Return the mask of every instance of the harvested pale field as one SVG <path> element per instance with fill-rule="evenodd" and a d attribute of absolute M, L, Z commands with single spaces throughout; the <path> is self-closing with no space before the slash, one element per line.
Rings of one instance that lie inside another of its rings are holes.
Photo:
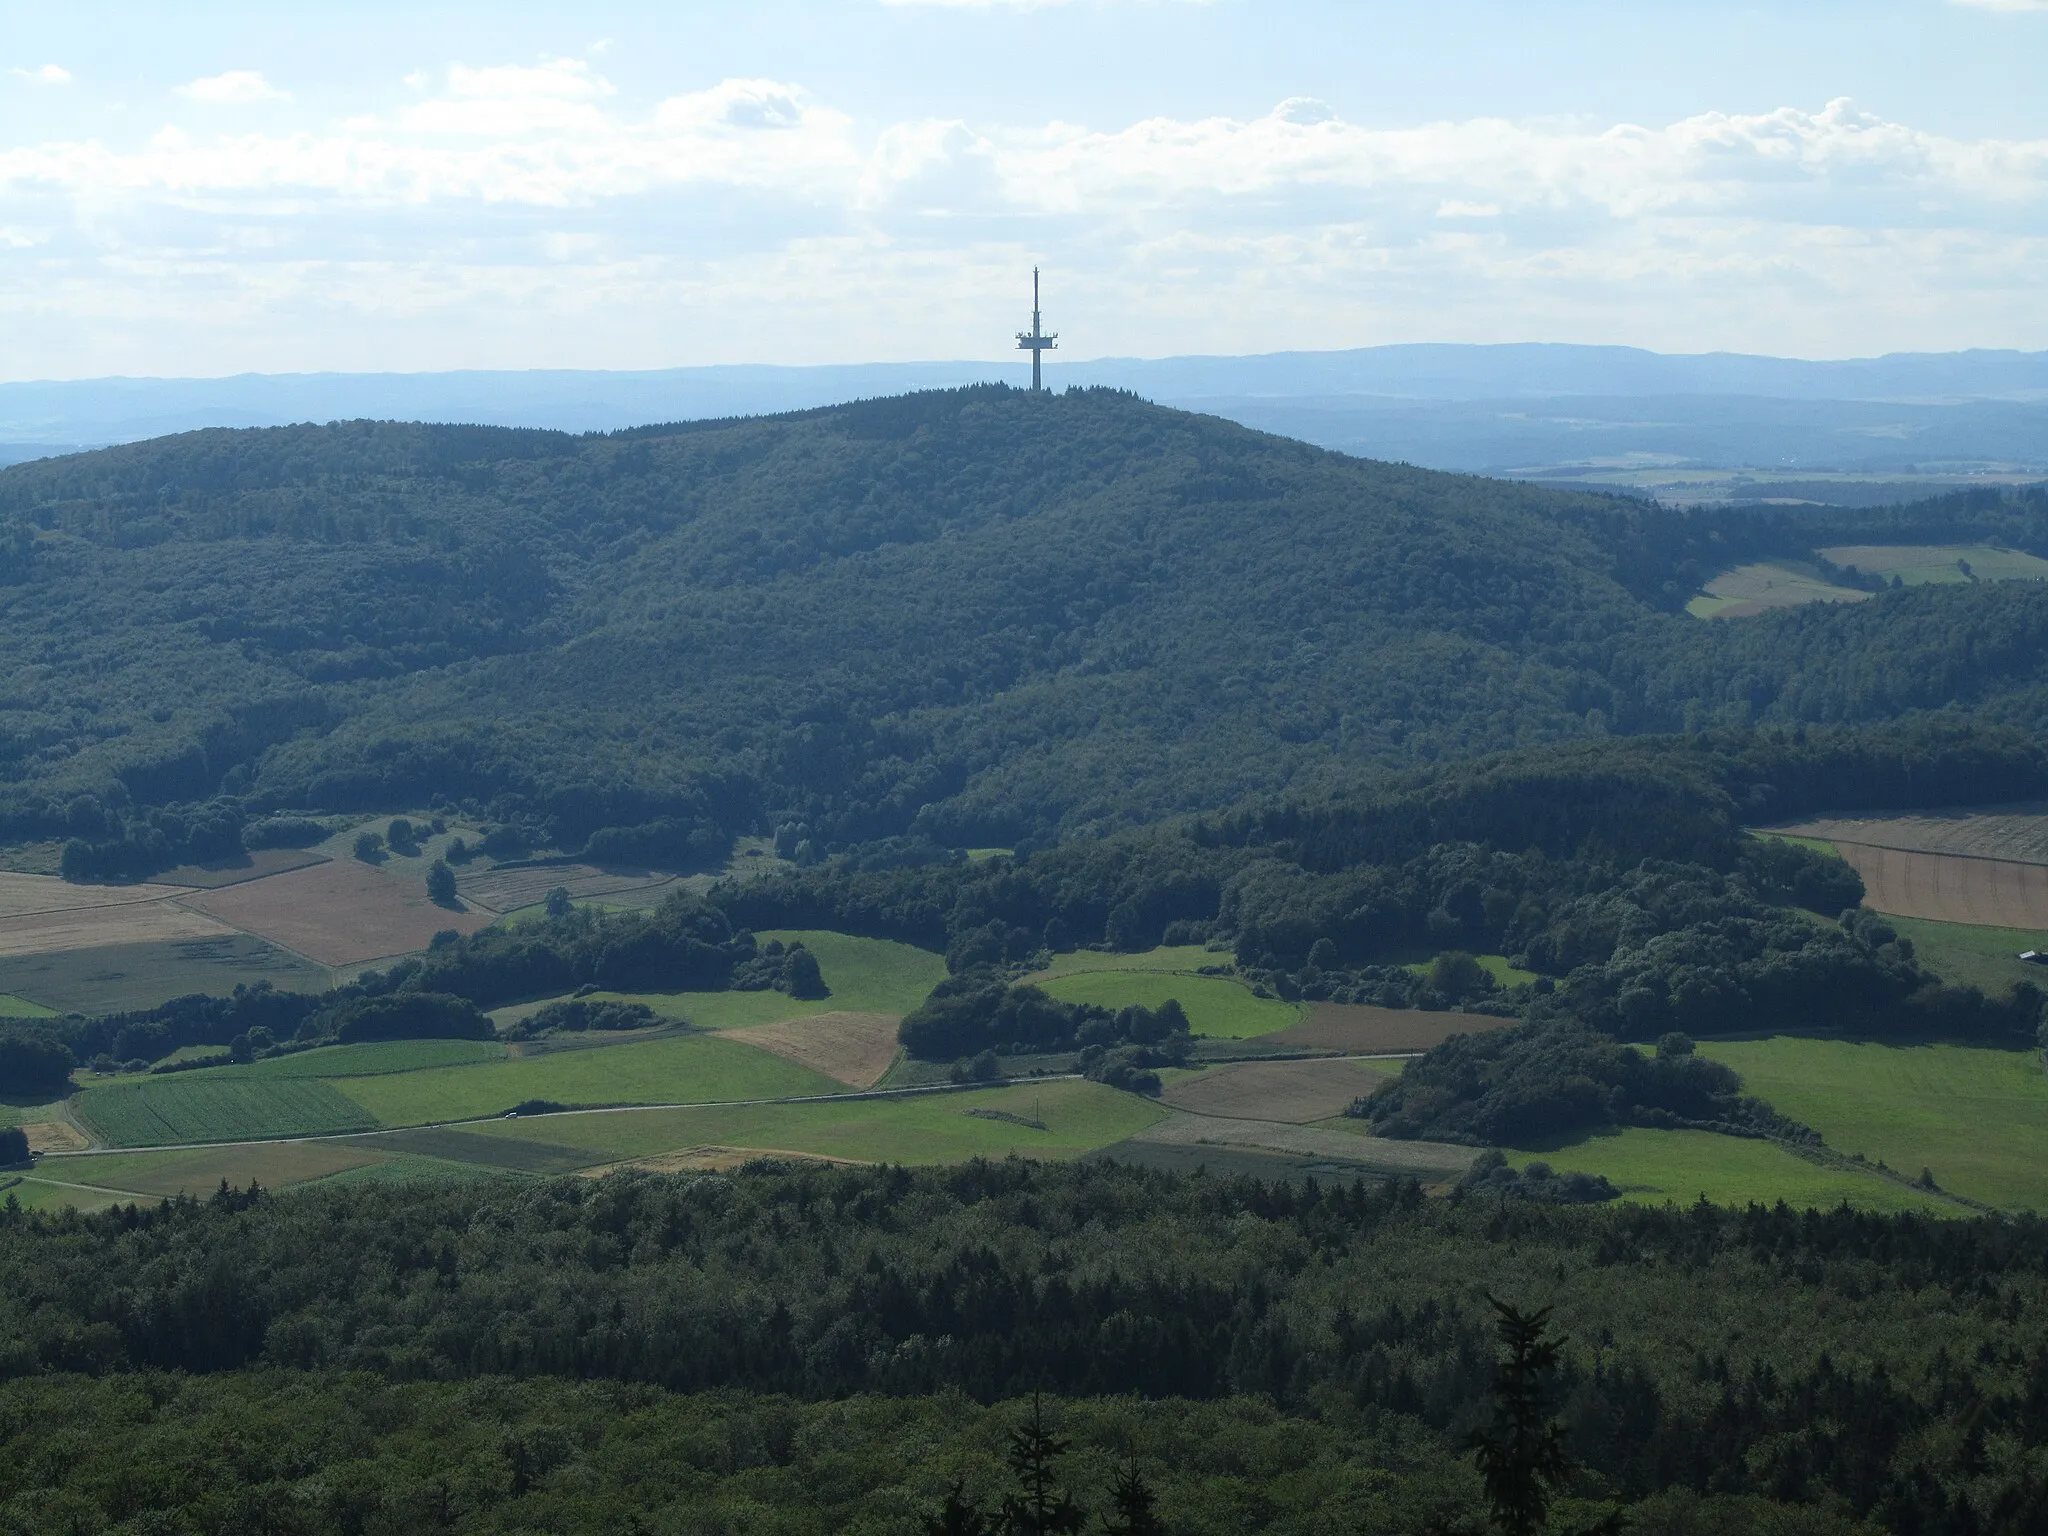
<path fill-rule="evenodd" d="M 1341 1114 L 1350 1104 L 1386 1080 L 1386 1075 L 1361 1062 L 1325 1059 L 1304 1061 L 1246 1062 L 1212 1068 L 1176 1080 L 1164 1089 L 1160 1100 L 1173 1108 L 1201 1115 L 1305 1125 Z"/>
<path fill-rule="evenodd" d="M 1478 1149 L 1431 1142 L 1393 1140 L 1314 1127 L 1256 1120 L 1216 1118 L 1177 1112 L 1130 1137 L 1132 1141 L 1154 1144 L 1256 1148 L 1329 1159 L 1381 1173 L 1410 1175 L 1425 1179 L 1442 1179 L 1462 1174 L 1478 1156 Z"/>
<path fill-rule="evenodd" d="M 578 864 L 492 869 L 468 877 L 458 870 L 458 887 L 463 899 L 501 914 L 542 902 L 549 891 L 559 886 L 567 890 L 572 898 L 585 899 L 657 889 L 675 884 L 675 876 L 663 874 L 608 872 L 595 866 Z"/>
<path fill-rule="evenodd" d="M 1946 922 L 2048 932 L 2048 865 L 1918 852 L 1838 842 L 1842 857 L 1858 871 L 1866 887 L 1865 905 L 1878 912 Z"/>
<path fill-rule="evenodd" d="M 50 1120 L 23 1124 L 21 1128 L 26 1136 L 30 1149 L 35 1152 L 60 1152 L 81 1151 L 91 1147 L 90 1139 L 68 1121 Z"/>
<path fill-rule="evenodd" d="M 438 931 L 474 932 L 488 925 L 493 916 L 479 911 L 456 912 L 431 903 L 423 885 L 347 858 L 190 896 L 184 903 L 331 967 L 424 950 Z"/>
<path fill-rule="evenodd" d="M 1840 844 L 1851 843 L 1873 847 L 2048 864 L 2048 806 L 2035 803 L 1968 812 L 1935 812 L 1872 818 L 1821 818 L 1767 830 Z"/>
<path fill-rule="evenodd" d="M 56 911 L 0 919 L 0 957 L 39 955 L 134 944 L 167 943 L 230 936 L 232 927 L 168 899 Z"/>
<path fill-rule="evenodd" d="M 1476 1033 L 1505 1027 L 1515 1021 L 1481 1014 L 1386 1008 L 1353 1004 L 1315 1003 L 1302 1022 L 1265 1037 L 1265 1043 L 1359 1053 L 1423 1051 L 1456 1034 Z"/>
<path fill-rule="evenodd" d="M 871 1087 L 887 1072 L 897 1053 L 899 1016 L 884 1013 L 830 1012 L 793 1020 L 718 1032 L 721 1037 L 761 1048 L 860 1090 Z"/>
<path fill-rule="evenodd" d="M 161 884 L 197 889 L 214 889 L 328 862 L 326 855 L 299 849 L 267 849 L 245 854 L 232 861 L 218 864 L 181 866 L 165 872 L 157 878 Z"/>
<path fill-rule="evenodd" d="M 106 885 L 74 884 L 54 876 L 0 872 L 0 919 L 84 909 L 147 903 L 181 894 L 176 888 L 163 884 Z"/>

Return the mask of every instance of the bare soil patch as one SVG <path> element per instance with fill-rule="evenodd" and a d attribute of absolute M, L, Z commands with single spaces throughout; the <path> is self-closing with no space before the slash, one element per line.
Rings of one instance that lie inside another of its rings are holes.
<path fill-rule="evenodd" d="M 832 1077 L 853 1088 L 866 1089 L 878 1082 L 896 1058 L 899 1016 L 883 1013 L 829 1012 L 800 1019 L 717 1032 L 723 1037 L 761 1048 Z"/>
<path fill-rule="evenodd" d="M 21 1128 L 27 1137 L 30 1150 L 36 1152 L 65 1152 L 88 1150 L 91 1145 L 90 1139 L 69 1121 L 54 1120 L 24 1124 Z"/>
<path fill-rule="evenodd" d="M 319 864 L 329 862 L 326 855 L 300 849 L 266 849 L 242 855 L 237 859 L 216 864 L 183 866 L 167 871 L 158 878 L 161 884 L 197 889 L 215 889 Z"/>
<path fill-rule="evenodd" d="M 1353 1004 L 1314 1003 L 1303 1022 L 1264 1037 L 1266 1043 L 1361 1053 L 1427 1050 L 1453 1035 L 1482 1032 L 1502 1028 L 1515 1021 L 1487 1015 L 1388 1008 Z"/>
<path fill-rule="evenodd" d="M 1372 1091 L 1386 1076 L 1364 1062 L 1325 1060 L 1238 1063 L 1210 1069 L 1175 1081 L 1160 1095 L 1163 1102 L 1176 1109 L 1209 1116 L 1306 1124 L 1339 1115 L 1356 1099 Z"/>
<path fill-rule="evenodd" d="M 566 889 L 572 898 L 585 899 L 659 889 L 676 883 L 673 875 L 648 872 L 608 871 L 592 865 L 573 864 L 490 869 L 468 877 L 457 871 L 459 891 L 464 899 L 500 914 L 542 902 L 549 891 L 559 886 Z"/>
<path fill-rule="evenodd" d="M 233 931 L 228 925 L 166 899 L 81 908 L 0 919 L 0 957 L 46 954 L 130 944 L 166 943 L 228 936 Z"/>
<path fill-rule="evenodd" d="M 180 894 L 174 887 L 160 883 L 124 885 L 73 884 L 51 875 L 0 872 L 0 919 L 92 908 L 137 904 L 158 900 Z"/>
<path fill-rule="evenodd" d="M 190 896 L 184 903 L 324 964 L 338 966 L 423 950 L 438 931 L 475 932 L 494 920 L 488 912 L 451 910 L 432 904 L 421 884 L 346 858 Z"/>
<path fill-rule="evenodd" d="M 1955 923 L 2042 931 L 2048 929 L 2048 865 L 1930 853 L 1837 842 L 1840 853 L 1862 877 L 1866 888 L 1865 904 L 1878 912 Z"/>

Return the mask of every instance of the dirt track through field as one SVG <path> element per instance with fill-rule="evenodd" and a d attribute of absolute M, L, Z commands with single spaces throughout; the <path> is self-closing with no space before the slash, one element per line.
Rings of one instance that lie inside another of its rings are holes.
<path fill-rule="evenodd" d="M 1316 1003 L 1302 1022 L 1263 1037 L 1262 1043 L 1359 1053 L 1423 1051 L 1456 1034 L 1475 1033 L 1504 1027 L 1515 1021 L 1478 1014 L 1383 1008 L 1367 1005 Z"/>
<path fill-rule="evenodd" d="M 229 936 L 234 930 L 224 923 L 169 901 L 161 900 L 82 908 L 0 919 L 0 957 L 47 954 L 131 944 L 164 943 Z"/>
<path fill-rule="evenodd" d="M 2048 865 L 1920 852 L 1837 842 L 1842 857 L 1856 869 L 1866 885 L 1865 904 L 1876 911 L 1901 916 L 1964 924 L 2048 931 Z"/>
<path fill-rule="evenodd" d="M 1246 1062 L 1212 1068 L 1171 1083 L 1160 1096 L 1163 1102 L 1174 1108 L 1209 1116 L 1306 1124 L 1341 1114 L 1354 1100 L 1372 1091 L 1386 1076 L 1362 1061 L 1326 1060 Z"/>
<path fill-rule="evenodd" d="M 458 912 L 433 905 L 422 884 L 349 858 L 185 897 L 183 902 L 325 965 L 345 965 L 425 949 L 437 931 L 473 932 L 492 922 L 492 914 L 478 910 Z"/>
<path fill-rule="evenodd" d="M 898 1016 L 884 1013 L 831 1012 L 794 1020 L 719 1032 L 721 1037 L 760 1048 L 827 1075 L 858 1090 L 872 1087 L 888 1070 L 896 1057 Z"/>

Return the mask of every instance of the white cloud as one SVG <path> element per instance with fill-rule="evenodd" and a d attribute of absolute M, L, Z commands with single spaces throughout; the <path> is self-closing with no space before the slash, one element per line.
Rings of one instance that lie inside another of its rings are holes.
<path fill-rule="evenodd" d="M 196 79 L 178 88 L 178 95 L 209 105 L 234 106 L 289 101 L 290 94 L 271 85 L 259 71 L 231 70 L 218 75 Z"/>
<path fill-rule="evenodd" d="M 73 83 L 74 77 L 71 72 L 54 63 L 47 63 L 33 69 L 17 68 L 11 70 L 12 74 L 41 84 L 61 86 Z"/>
<path fill-rule="evenodd" d="M 2048 346 L 2048 140 L 1965 140 L 1836 103 L 1610 126 L 1479 118 L 1386 128 L 1351 123 L 1326 104 L 1297 97 L 1258 117 L 1156 118 L 1110 127 L 920 119 L 863 126 L 792 82 L 744 77 L 636 105 L 582 59 L 449 67 L 383 114 L 268 133 L 174 127 L 125 149 L 92 137 L 0 148 L 0 226 L 35 257 L 0 268 L 0 323 L 10 327 L 9 366 L 28 373 L 91 369 L 73 345 L 84 332 L 164 336 L 168 371 L 193 372 L 192 346 L 223 349 L 219 372 L 241 367 L 638 365 L 730 359 L 983 355 L 1008 321 L 1009 274 L 1045 257 L 1074 355 L 1529 336 L 1829 354 L 1971 344 Z M 131 355 L 104 371 L 147 369 Z"/>
<path fill-rule="evenodd" d="M 2048 0 L 1950 0 L 1955 5 L 2007 13 L 2048 11 Z"/>

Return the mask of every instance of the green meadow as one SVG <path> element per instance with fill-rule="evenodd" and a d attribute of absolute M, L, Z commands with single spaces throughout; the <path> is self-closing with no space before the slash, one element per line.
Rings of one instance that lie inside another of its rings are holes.
<path fill-rule="evenodd" d="M 1125 971 L 1196 973 L 1204 967 L 1229 967 L 1233 963 L 1230 954 L 1212 951 L 1201 945 L 1160 946 L 1146 952 L 1128 953 L 1081 950 L 1055 955 L 1048 966 L 1028 979 L 1042 984 L 1046 980 L 1080 972 Z"/>
<path fill-rule="evenodd" d="M 375 1116 L 325 1081 L 302 1079 L 259 1081 L 219 1077 L 204 1071 L 152 1079 L 112 1083 L 86 1089 L 76 1100 L 76 1115 L 104 1144 L 142 1148 L 176 1143 L 338 1133 L 371 1128 Z"/>
<path fill-rule="evenodd" d="M 1928 1168 L 1941 1187 L 2006 1210 L 2048 1209 L 2048 1083 L 2039 1054 L 1947 1045 L 1899 1046 L 1779 1037 L 1768 1040 L 1703 1044 L 1699 1049 L 1741 1072 L 1747 1090 L 1818 1131 L 1833 1151 L 1859 1154 L 1913 1177 Z"/>
<path fill-rule="evenodd" d="M 24 998 L 10 994 L 0 994 L 0 1017 L 29 1018 L 56 1017 L 56 1011 Z"/>
<path fill-rule="evenodd" d="M 1844 1202 L 1871 1211 L 1915 1210 L 1950 1216 L 1968 1215 L 1965 1209 L 1874 1175 L 1830 1168 L 1806 1161 L 1775 1143 L 1691 1130 L 1668 1131 L 1631 1127 L 1612 1135 L 1590 1137 L 1550 1151 L 1510 1152 L 1509 1159 L 1516 1167 L 1542 1161 L 1557 1170 L 1604 1174 L 1622 1193 L 1622 1198 L 1646 1204 L 1691 1203 L 1703 1197 L 1718 1204 L 1773 1204 L 1780 1200 L 1795 1207 L 1831 1208 Z"/>
<path fill-rule="evenodd" d="M 1066 1079 L 980 1090 L 818 1103 L 718 1106 L 510 1120 L 469 1128 L 484 1135 L 584 1148 L 609 1160 L 628 1160 L 705 1147 L 787 1152 L 868 1162 L 934 1164 L 1013 1154 L 1065 1159 L 1120 1141 L 1162 1118 L 1165 1111 L 1153 1101 L 1086 1081 Z"/>
<path fill-rule="evenodd" d="M 1229 978 L 1145 970 L 1087 970 L 1049 978 L 1041 984 L 1049 995 L 1069 1003 L 1090 1003 L 1113 1010 L 1135 1004 L 1154 1009 L 1171 997 L 1182 1003 L 1196 1035 L 1244 1040 L 1286 1028 L 1300 1019 L 1302 1011 L 1297 1005 L 1257 996 L 1241 982 Z"/>
<path fill-rule="evenodd" d="M 435 1068 L 503 1061 L 509 1056 L 505 1046 L 487 1041 L 426 1039 L 352 1044 L 299 1052 L 248 1064 L 203 1069 L 208 1080 L 235 1078 L 259 1079 L 338 1078 L 400 1074 Z"/>
<path fill-rule="evenodd" d="M 2048 948 L 2048 934 L 2013 929 L 1989 927 L 1886 915 L 1884 921 L 1913 943 L 1916 958 L 1944 980 L 1961 985 L 1973 985 L 1993 996 L 2004 994 L 2023 981 L 2048 989 L 2048 968 L 2021 961 L 2017 957 L 2023 950 Z"/>
<path fill-rule="evenodd" d="M 1972 581 L 2048 580 L 2048 560 L 2021 552 L 1980 545 L 1968 546 L 1835 546 L 1819 552 L 1833 564 L 1887 579 L 1896 577 L 1905 585 L 1932 584 L 1959 584 Z"/>
<path fill-rule="evenodd" d="M 540 1099 L 578 1107 L 641 1103 L 692 1103 L 842 1093 L 844 1084 L 751 1046 L 699 1034 L 559 1051 L 496 1062 L 336 1080 L 333 1086 L 380 1125 L 404 1126 L 498 1115 L 524 1101 Z"/>
<path fill-rule="evenodd" d="M 906 1014 L 919 1005 L 947 973 L 942 955 L 903 943 L 815 930 L 772 930 L 756 934 L 761 941 L 801 942 L 815 955 L 830 995 L 822 999 L 795 999 L 776 991 L 745 992 L 597 993 L 599 999 L 643 1002 L 665 1017 L 680 1019 L 707 1030 L 733 1029 L 840 1011 Z"/>

